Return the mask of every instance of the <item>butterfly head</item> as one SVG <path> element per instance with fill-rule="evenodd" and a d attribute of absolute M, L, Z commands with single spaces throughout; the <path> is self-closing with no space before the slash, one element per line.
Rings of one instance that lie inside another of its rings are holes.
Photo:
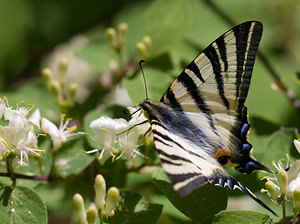
<path fill-rule="evenodd" d="M 155 110 L 154 107 L 155 107 L 152 100 L 148 99 L 146 99 L 142 101 L 139 104 L 139 106 L 143 109 L 145 117 L 149 119 L 151 119 L 151 117 L 155 114 Z"/>

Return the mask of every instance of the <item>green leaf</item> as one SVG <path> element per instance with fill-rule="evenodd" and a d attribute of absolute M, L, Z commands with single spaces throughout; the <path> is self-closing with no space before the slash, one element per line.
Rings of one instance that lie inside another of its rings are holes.
<path fill-rule="evenodd" d="M 220 211 L 226 209 L 227 203 L 227 192 L 225 188 L 217 187 L 210 184 L 207 184 L 193 191 L 192 193 L 185 197 L 181 197 L 178 193 L 174 191 L 172 186 L 166 176 L 162 170 L 157 170 L 153 175 L 153 183 L 161 192 L 165 194 L 172 204 L 179 210 L 187 216 L 195 221 L 202 223 L 206 223 L 211 220 L 214 215 Z"/>
<path fill-rule="evenodd" d="M 222 211 L 214 217 L 212 224 L 222 224 L 226 223 L 235 224 L 245 224 L 243 223 L 252 224 L 272 224 L 274 223 L 270 216 L 262 213 L 250 211 Z"/>
<path fill-rule="evenodd" d="M 148 8 L 145 14 L 144 21 L 144 35 L 148 35 L 151 37 L 153 45 L 151 52 L 151 56 L 156 56 L 166 52 L 183 39 L 186 33 L 188 26 L 189 22 L 188 15 L 188 1 L 182 0 L 167 0 L 159 1 L 157 0 Z"/>
<path fill-rule="evenodd" d="M 36 224 L 40 224 L 47 223 L 47 212 L 45 203 L 41 199 L 39 195 L 30 188 L 22 187 L 17 187 L 12 191 L 10 187 L 4 185 L 0 185 L 0 211 L 1 223 L 20 224 L 29 224 L 27 223 Z"/>
<path fill-rule="evenodd" d="M 168 74 L 159 70 L 158 70 L 151 68 L 145 67 L 144 70 L 146 76 L 149 98 L 155 100 L 160 100 L 164 92 L 174 79 Z M 122 85 L 122 87 L 127 89 L 130 96 L 133 101 L 134 104 L 139 102 L 144 99 L 145 99 L 145 91 L 143 78 L 141 74 L 138 74 L 135 78 L 131 79 L 127 79 L 123 80 Z"/>
<path fill-rule="evenodd" d="M 28 104 L 32 104 L 41 111 L 41 116 L 46 117 L 50 117 L 47 115 L 59 114 L 59 108 L 57 104 L 55 102 L 54 98 L 50 92 L 43 83 L 37 80 L 35 80 L 31 79 L 31 80 L 23 83 L 19 85 L 15 88 L 8 92 L 1 91 L 0 96 L 6 96 L 8 99 L 9 105 L 13 106 L 15 108 L 15 104 L 23 100 L 24 100 L 24 103 L 20 105 L 22 106 L 26 106 Z M 34 108 L 33 111 L 35 110 Z"/>
<path fill-rule="evenodd" d="M 84 170 L 95 158 L 93 155 L 89 155 L 83 152 L 82 150 L 83 150 L 88 146 L 85 146 L 84 142 L 84 137 L 80 137 L 72 141 L 66 142 L 58 152 L 57 158 L 55 162 L 55 165 L 57 173 L 64 178 L 72 174 L 78 174 Z"/>
<path fill-rule="evenodd" d="M 115 211 L 115 216 L 108 218 L 107 223 L 124 224 L 141 224 L 139 223 L 148 224 L 152 224 L 156 223 L 162 211 L 162 206 L 158 204 L 153 204 L 148 202 L 140 195 L 134 192 L 120 192 L 120 197 L 117 205 Z"/>
<path fill-rule="evenodd" d="M 270 165 L 274 160 L 276 162 L 281 159 L 285 159 L 286 161 L 286 154 L 289 154 L 291 161 L 293 161 L 300 158 L 299 154 L 296 149 L 293 143 L 293 141 L 295 138 L 296 129 L 290 128 L 288 129 L 280 130 L 276 132 L 270 137 L 269 138 L 266 144 L 264 156 L 263 161 L 266 165 Z"/>

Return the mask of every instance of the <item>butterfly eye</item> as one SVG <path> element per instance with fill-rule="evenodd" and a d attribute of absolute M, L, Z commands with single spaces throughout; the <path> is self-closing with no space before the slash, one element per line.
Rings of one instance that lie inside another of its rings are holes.
<path fill-rule="evenodd" d="M 218 158 L 218 162 L 223 165 L 227 164 L 229 157 L 227 156 L 222 156 Z"/>

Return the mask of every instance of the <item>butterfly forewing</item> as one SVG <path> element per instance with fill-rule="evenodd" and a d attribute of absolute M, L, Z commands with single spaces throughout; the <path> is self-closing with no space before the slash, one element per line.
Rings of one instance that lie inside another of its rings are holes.
<path fill-rule="evenodd" d="M 246 139 L 241 139 L 241 131 L 244 125 L 248 125 L 247 116 L 247 109 L 244 105 L 248 92 L 254 63 L 259 44 L 262 34 L 262 24 L 259 22 L 246 22 L 228 31 L 211 44 L 189 64 L 179 76 L 171 85 L 163 96 L 161 102 L 165 103 L 184 112 L 187 117 L 194 122 L 194 124 L 205 132 L 207 137 L 213 139 L 217 142 L 217 148 L 211 151 L 215 154 L 219 148 L 226 148 L 232 153 L 231 160 L 233 164 L 237 163 L 239 159 L 240 149 L 244 143 L 247 144 Z"/>
<path fill-rule="evenodd" d="M 163 168 L 170 179 L 176 191 L 183 195 L 187 195 L 197 188 L 209 182 L 223 187 L 227 186 L 232 189 L 239 188 L 264 207 L 274 212 L 264 204 L 239 182 L 229 175 L 221 166 L 225 164 L 231 165 L 241 172 L 250 173 L 254 170 L 270 171 L 250 156 L 252 145 L 246 140 L 250 127 L 248 120 L 247 109 L 244 105 L 248 92 L 255 58 L 262 33 L 262 26 L 260 22 L 251 21 L 243 23 L 233 28 L 221 36 L 200 53 L 184 70 L 165 92 L 159 103 L 148 99 L 144 100 L 140 104 L 151 122 L 155 145 L 162 163 Z"/>

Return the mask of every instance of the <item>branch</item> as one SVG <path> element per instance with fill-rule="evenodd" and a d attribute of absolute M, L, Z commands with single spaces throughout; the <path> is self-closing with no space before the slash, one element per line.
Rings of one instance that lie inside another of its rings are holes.
<path fill-rule="evenodd" d="M 33 180 L 46 181 L 44 180 L 48 181 L 51 179 L 47 176 L 37 176 L 31 175 L 19 174 L 15 173 L 14 172 L 15 178 L 28 179 Z M 9 177 L 11 176 L 9 175 L 11 174 L 7 173 L 0 172 L 0 176 Z"/>
<path fill-rule="evenodd" d="M 268 60 L 265 55 L 260 49 L 257 54 L 258 58 L 259 58 L 274 80 L 279 89 L 283 91 L 286 96 L 290 101 L 295 109 L 300 113 L 300 100 L 296 98 L 294 92 L 287 87 L 284 82 L 280 77 L 278 73 L 273 68 Z M 237 24 L 219 7 L 211 0 L 203 0 L 211 9 L 229 25 L 233 27 Z"/>

